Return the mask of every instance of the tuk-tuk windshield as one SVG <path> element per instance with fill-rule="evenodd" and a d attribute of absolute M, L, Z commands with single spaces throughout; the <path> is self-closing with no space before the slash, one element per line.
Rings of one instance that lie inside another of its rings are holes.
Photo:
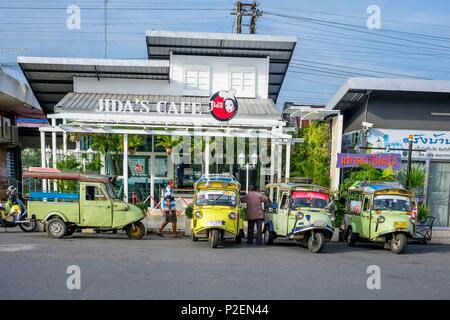
<path fill-rule="evenodd" d="M 292 193 L 291 202 L 291 209 L 306 207 L 324 208 L 328 205 L 330 200 L 328 195 L 324 193 L 320 192 L 300 191 L 296 191 Z"/>
<path fill-rule="evenodd" d="M 386 210 L 403 211 L 408 212 L 412 210 L 411 202 L 409 198 L 405 196 L 395 195 L 379 195 L 374 197 L 374 201 L 373 210 Z"/>
<path fill-rule="evenodd" d="M 199 190 L 196 195 L 195 203 L 197 206 L 206 205 L 213 205 L 232 206 L 236 206 L 236 194 L 234 191 L 218 190 Z"/>
<path fill-rule="evenodd" d="M 105 183 L 105 188 L 108 195 L 111 199 L 117 199 L 118 197 L 117 193 L 114 187 L 111 183 Z"/>

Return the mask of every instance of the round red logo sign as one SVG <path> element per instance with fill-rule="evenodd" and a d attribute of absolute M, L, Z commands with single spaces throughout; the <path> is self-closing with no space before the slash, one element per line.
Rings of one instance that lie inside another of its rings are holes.
<path fill-rule="evenodd" d="M 238 105 L 237 100 L 234 95 L 236 91 L 231 90 L 229 91 L 220 91 L 214 94 L 210 99 L 210 104 L 209 109 L 211 114 L 216 120 L 221 121 L 228 121 L 232 119 L 236 114 L 238 110 Z"/>

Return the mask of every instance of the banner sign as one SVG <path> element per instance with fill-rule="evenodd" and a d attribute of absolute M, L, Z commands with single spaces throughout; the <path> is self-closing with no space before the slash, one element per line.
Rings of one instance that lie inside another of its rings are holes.
<path fill-rule="evenodd" d="M 343 168 L 358 167 L 364 164 L 367 164 L 375 168 L 381 169 L 385 169 L 391 167 L 396 171 L 401 169 L 402 165 L 401 158 L 401 154 L 359 154 L 341 153 L 337 153 L 337 168 Z"/>
<path fill-rule="evenodd" d="M 187 114 L 196 115 L 202 115 L 202 104 L 199 102 L 186 102 L 164 101 L 162 100 L 155 103 L 155 111 L 151 107 L 153 103 L 147 100 L 141 100 L 139 99 L 123 101 L 115 99 L 99 99 L 94 111 L 101 113 L 134 113 L 147 114 L 156 112 L 156 113 L 164 115 L 183 115 Z M 238 113 L 238 104 L 234 90 L 227 91 L 223 90 L 218 92 L 217 92 L 211 97 L 207 108 L 209 113 L 218 121 L 229 121 Z"/>
<path fill-rule="evenodd" d="M 450 131 L 413 130 L 395 129 L 385 129 L 371 128 L 367 137 L 367 147 L 376 147 L 381 149 L 369 149 L 366 151 L 373 154 L 378 153 L 401 153 L 403 159 L 406 159 L 408 155 L 408 136 L 413 134 L 413 149 L 421 149 L 424 151 L 413 151 L 412 156 L 413 159 L 450 159 Z M 358 131 L 343 134 L 342 149 L 344 151 L 348 150 L 350 146 L 359 145 L 363 145 L 362 134 Z M 400 149 L 406 149 L 403 151 L 388 150 L 393 148 Z"/>

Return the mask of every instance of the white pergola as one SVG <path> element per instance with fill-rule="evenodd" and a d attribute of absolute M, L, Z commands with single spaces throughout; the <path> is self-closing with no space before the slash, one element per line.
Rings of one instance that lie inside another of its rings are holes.
<path fill-rule="evenodd" d="M 193 116 L 185 115 L 169 116 L 158 114 L 145 115 L 139 114 L 113 113 L 109 114 L 92 112 L 59 112 L 47 116 L 51 121 L 51 126 L 40 128 L 41 156 L 42 167 L 47 167 L 45 138 L 47 133 L 51 133 L 52 142 L 51 151 L 53 160 L 57 157 L 56 133 L 63 134 L 63 155 L 67 154 L 67 133 L 92 134 L 118 134 L 123 136 L 124 145 L 123 158 L 123 172 L 124 200 L 128 202 L 128 135 L 160 135 L 205 137 L 205 154 L 209 154 L 210 149 L 209 142 L 210 137 L 255 138 L 261 138 L 270 139 L 271 143 L 270 176 L 270 182 L 274 183 L 275 169 L 277 173 L 277 178 L 280 183 L 283 175 L 282 160 L 282 146 L 286 144 L 286 158 L 284 174 L 285 181 L 289 181 L 290 171 L 290 149 L 292 136 L 283 132 L 284 121 L 266 118 L 255 118 L 247 117 L 235 118 L 225 123 L 219 123 L 210 116 L 206 115 Z M 209 157 L 205 157 L 205 175 L 209 175 Z M 151 171 L 151 194 L 154 195 L 154 173 Z M 52 161 L 55 168 L 57 161 Z"/>

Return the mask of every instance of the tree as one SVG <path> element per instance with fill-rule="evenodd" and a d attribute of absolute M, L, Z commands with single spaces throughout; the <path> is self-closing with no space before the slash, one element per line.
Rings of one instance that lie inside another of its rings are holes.
<path fill-rule="evenodd" d="M 329 171 L 330 156 L 329 155 L 329 125 L 325 122 L 312 122 L 308 127 L 301 129 L 297 132 L 297 136 L 304 139 L 303 143 L 294 145 L 291 155 L 291 176 L 300 176 L 312 178 L 313 183 L 323 186 L 328 187 L 330 182 Z"/>

